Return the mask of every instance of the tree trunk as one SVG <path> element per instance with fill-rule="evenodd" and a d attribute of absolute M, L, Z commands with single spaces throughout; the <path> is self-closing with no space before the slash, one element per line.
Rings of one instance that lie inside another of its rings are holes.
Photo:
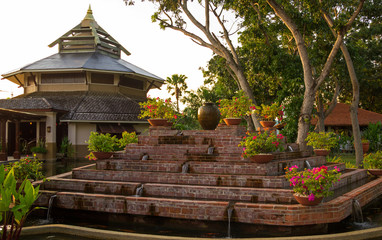
<path fill-rule="evenodd" d="M 298 144 L 301 151 L 304 151 L 306 148 L 306 144 L 305 140 L 309 132 L 309 130 L 311 123 L 311 115 L 313 108 L 314 104 L 315 94 L 313 90 L 306 87 L 304 95 L 304 98 L 300 113 L 300 115 L 298 123 L 298 129 L 297 144 Z"/>
<path fill-rule="evenodd" d="M 354 141 L 356 159 L 356 163 L 357 167 L 361 167 L 361 166 L 363 162 L 363 152 L 361 139 L 361 135 L 358 118 L 359 93 L 359 83 L 357 78 L 352 60 L 347 48 L 343 43 L 341 46 L 341 50 L 344 56 L 347 66 L 349 74 L 352 84 L 353 96 L 352 103 L 350 109 L 350 115 L 352 123 L 352 126 Z"/>
<path fill-rule="evenodd" d="M 317 115 L 318 117 L 315 129 L 316 132 L 325 132 L 325 123 L 324 125 L 325 117 L 325 113 L 322 98 L 318 95 L 316 99 L 316 100 L 318 111 Z"/>

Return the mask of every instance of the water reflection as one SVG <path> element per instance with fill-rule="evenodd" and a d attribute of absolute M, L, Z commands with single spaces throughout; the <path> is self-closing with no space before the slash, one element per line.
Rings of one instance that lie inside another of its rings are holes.
<path fill-rule="evenodd" d="M 59 159 L 61 160 L 52 161 L 48 161 L 43 163 L 43 173 L 45 177 L 48 177 L 64 173 L 69 172 L 74 168 L 91 164 L 94 162 L 91 162 L 87 159 Z"/>

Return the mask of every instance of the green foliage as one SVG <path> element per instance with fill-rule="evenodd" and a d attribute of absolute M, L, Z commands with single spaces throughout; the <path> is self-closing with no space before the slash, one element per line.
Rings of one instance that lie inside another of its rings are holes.
<path fill-rule="evenodd" d="M 364 168 L 369 169 L 382 169 L 382 151 L 378 151 L 374 153 L 370 153 L 365 156 L 364 157 Z"/>
<path fill-rule="evenodd" d="M 238 146 L 244 147 L 243 148 L 243 157 L 249 157 L 262 153 L 268 153 L 283 149 L 282 144 L 281 144 L 284 137 L 281 133 L 277 135 L 274 132 L 270 133 L 266 131 L 260 134 L 256 133 L 250 133 L 248 132 L 243 138 L 243 139 Z"/>
<path fill-rule="evenodd" d="M 275 102 L 274 104 L 268 105 L 261 104 L 261 106 L 256 106 L 256 108 L 255 112 L 259 117 L 260 118 L 266 120 L 273 121 L 277 118 L 280 121 L 282 121 L 284 114 L 283 110 L 283 106 Z"/>
<path fill-rule="evenodd" d="M 303 171 L 298 172 L 298 166 L 293 166 L 286 169 L 286 174 L 285 176 L 293 187 L 294 192 L 300 195 L 305 196 L 309 196 L 309 201 L 313 201 L 317 197 L 326 197 L 331 195 L 334 193 L 330 189 L 334 183 L 338 181 L 341 174 L 336 166 L 335 166 L 333 170 L 328 170 L 327 166 L 323 166 L 311 169 L 306 169 Z"/>
<path fill-rule="evenodd" d="M 309 132 L 307 138 L 306 137 L 307 144 L 308 146 L 312 146 L 315 149 L 324 149 L 329 150 L 332 148 L 336 147 L 338 144 L 338 139 L 336 135 L 332 132 L 318 132 L 320 133 L 313 132 Z"/>
<path fill-rule="evenodd" d="M 220 99 L 218 102 L 219 109 L 221 114 L 222 118 L 239 118 L 250 115 L 252 110 L 256 109 L 253 105 L 252 101 L 241 92 L 239 97 L 234 97 L 231 99 Z"/>
<path fill-rule="evenodd" d="M 39 186 L 35 187 L 26 179 L 22 182 L 21 186 L 17 189 L 16 183 L 17 181 L 14 175 L 14 169 L 10 169 L 6 174 L 3 164 L 0 168 L 0 192 L 1 196 L 0 201 L 0 220 L 3 226 L 8 226 L 2 228 L 1 233 L 2 239 L 19 239 L 20 233 L 24 223 L 27 217 L 31 211 L 32 206 L 39 196 Z"/>
<path fill-rule="evenodd" d="M 122 138 L 119 139 L 117 143 L 116 150 L 117 151 L 123 150 L 128 144 L 133 143 L 138 143 L 138 138 L 135 132 L 127 133 L 129 132 L 125 131 L 122 134 Z"/>
<path fill-rule="evenodd" d="M 116 148 L 118 145 L 118 140 L 116 136 L 112 136 L 108 133 L 104 134 L 96 132 L 91 132 L 89 138 L 88 142 L 87 140 L 88 146 L 88 150 L 94 152 L 113 152 Z"/>
<path fill-rule="evenodd" d="M 59 153 L 65 154 L 63 155 L 70 158 L 73 157 L 74 153 L 74 148 L 69 140 L 67 136 L 65 136 L 62 140 L 59 151 Z"/>
<path fill-rule="evenodd" d="M 18 161 L 7 164 L 5 168 L 6 173 L 8 170 L 13 169 L 16 180 L 18 180 L 22 181 L 25 179 L 31 179 L 35 181 L 38 180 L 44 179 L 44 175 L 42 173 L 42 162 L 38 160 L 35 156 L 34 158 L 26 157 L 27 158 L 22 158 Z"/>
<path fill-rule="evenodd" d="M 327 162 L 334 163 L 345 163 L 345 167 L 349 169 L 350 168 L 357 168 L 356 165 L 349 161 L 347 161 L 343 160 L 340 156 L 334 156 L 332 157 L 327 157 L 326 160 Z"/>
<path fill-rule="evenodd" d="M 370 123 L 367 129 L 362 133 L 363 137 L 369 140 L 370 145 L 370 149 L 373 153 L 375 151 L 382 150 L 382 123 L 380 122 L 379 122 L 375 124 Z"/>
<path fill-rule="evenodd" d="M 139 103 L 139 104 L 141 108 L 141 112 L 139 116 L 138 117 L 142 119 L 143 118 L 155 118 L 166 119 L 172 121 L 176 119 L 177 117 L 173 106 L 171 102 L 171 99 L 166 99 L 164 100 L 159 98 L 150 98 L 145 102 L 143 102 Z"/>
<path fill-rule="evenodd" d="M 45 141 L 43 139 L 39 139 L 36 144 L 36 146 L 32 147 L 30 148 L 32 149 L 30 149 L 32 153 L 40 153 L 44 154 L 47 153 L 47 150 L 45 146 Z"/>

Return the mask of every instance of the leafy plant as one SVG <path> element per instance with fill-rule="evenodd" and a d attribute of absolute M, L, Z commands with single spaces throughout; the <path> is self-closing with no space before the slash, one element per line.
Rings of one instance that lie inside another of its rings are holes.
<path fill-rule="evenodd" d="M 59 153 L 61 153 L 65 155 L 63 156 L 70 157 L 68 158 L 73 157 L 74 153 L 74 149 L 71 142 L 70 141 L 66 135 L 62 140 L 59 151 Z"/>
<path fill-rule="evenodd" d="M 286 174 L 285 176 L 293 187 L 295 193 L 301 196 L 309 196 L 309 201 L 314 201 L 315 198 L 331 196 L 334 192 L 329 190 L 337 180 L 338 181 L 341 174 L 336 166 L 335 166 L 333 170 L 328 170 L 327 166 L 323 166 L 311 169 L 306 169 L 303 171 L 298 172 L 298 166 L 293 166 L 286 169 Z"/>
<path fill-rule="evenodd" d="M 47 153 L 47 150 L 45 146 L 45 141 L 43 139 L 39 139 L 36 144 L 36 146 L 30 148 L 31 152 L 36 153 L 40 153 L 44 154 Z"/>
<path fill-rule="evenodd" d="M 327 162 L 334 163 L 345 163 L 345 167 L 349 169 L 350 168 L 357 168 L 354 164 L 348 161 L 343 160 L 340 156 L 335 156 L 331 157 L 327 157 L 326 160 Z"/>
<path fill-rule="evenodd" d="M 119 139 L 115 150 L 118 151 L 123 150 L 128 144 L 133 143 L 138 143 L 138 138 L 135 132 L 127 133 L 129 132 L 125 131 L 122 134 L 122 138 Z"/>
<path fill-rule="evenodd" d="M 159 98 L 148 98 L 146 102 L 143 102 L 139 103 L 139 104 L 141 108 L 141 112 L 138 118 L 155 118 L 166 119 L 172 121 L 176 119 L 177 117 L 173 106 L 170 98 L 164 100 Z"/>
<path fill-rule="evenodd" d="M 336 135 L 332 132 L 318 132 L 320 133 L 313 132 L 309 132 L 307 138 L 306 137 L 307 144 L 308 146 L 312 146 L 315 149 L 324 149 L 329 150 L 332 148 L 337 146 L 338 144 L 338 139 Z"/>
<path fill-rule="evenodd" d="M 363 132 L 363 137 L 368 140 L 369 140 L 370 144 L 370 150 L 374 152 L 375 151 L 382 150 L 382 123 L 380 122 L 373 124 L 371 123 L 369 124 L 367 129 Z"/>
<path fill-rule="evenodd" d="M 241 92 L 239 97 L 234 97 L 231 99 L 221 99 L 218 101 L 218 105 L 222 118 L 240 118 L 251 114 L 251 111 L 255 109 L 255 107 L 252 102 L 248 97 L 244 96 L 242 92 Z"/>
<path fill-rule="evenodd" d="M 88 146 L 88 150 L 94 152 L 113 152 L 118 144 L 118 140 L 115 135 L 113 137 L 108 133 L 104 134 L 96 132 L 91 132 L 89 138 L 88 142 L 87 140 Z"/>
<path fill-rule="evenodd" d="M 3 227 L 1 231 L 1 239 L 19 239 L 20 234 L 25 221 L 27 217 L 31 211 L 32 206 L 39 196 L 39 185 L 35 189 L 30 181 L 26 179 L 22 182 L 21 186 L 17 190 L 16 184 L 16 180 L 13 167 L 6 173 L 3 164 L 0 168 L 0 191 L 1 195 L 0 202 L 0 221 L 2 221 Z"/>
<path fill-rule="evenodd" d="M 266 131 L 260 134 L 256 133 L 249 133 L 247 132 L 246 136 L 243 137 L 243 139 L 238 146 L 244 147 L 243 148 L 243 157 L 249 157 L 262 153 L 268 153 L 277 151 L 282 149 L 282 145 L 281 143 L 284 138 L 285 137 L 281 134 L 276 135 L 274 132 L 270 133 Z"/>
<path fill-rule="evenodd" d="M 42 172 L 42 161 L 41 161 L 35 157 L 32 158 L 27 156 L 26 158 L 22 158 L 18 161 L 11 163 L 7 165 L 5 171 L 8 172 L 8 170 L 13 169 L 16 180 L 18 180 L 22 181 L 25 179 L 31 179 L 35 181 L 38 180 L 44 179 L 44 176 Z"/>
<path fill-rule="evenodd" d="M 378 152 L 372 153 L 367 154 L 364 158 L 364 168 L 369 169 L 382 169 L 382 151 L 376 151 Z"/>
<path fill-rule="evenodd" d="M 256 106 L 256 108 L 255 113 L 261 118 L 265 119 L 269 121 L 274 121 L 276 118 L 281 122 L 283 119 L 284 114 L 283 109 L 284 109 L 283 106 L 275 102 L 274 104 L 268 105 L 261 104 L 261 106 Z"/>

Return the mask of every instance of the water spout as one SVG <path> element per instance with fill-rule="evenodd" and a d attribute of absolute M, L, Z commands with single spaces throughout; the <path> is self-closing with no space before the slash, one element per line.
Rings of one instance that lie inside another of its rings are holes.
<path fill-rule="evenodd" d="M 214 151 L 214 147 L 208 147 L 208 153 L 207 151 L 208 155 L 212 155 Z"/>
<path fill-rule="evenodd" d="M 188 173 L 189 167 L 189 162 L 188 164 L 187 162 L 183 164 L 182 167 L 182 173 Z"/>
<path fill-rule="evenodd" d="M 352 211 L 353 221 L 356 223 L 362 223 L 364 222 L 363 219 L 362 209 L 360 203 L 359 204 L 358 200 L 354 199 L 352 201 Z"/>
<path fill-rule="evenodd" d="M 148 160 L 148 157 L 150 157 L 146 154 L 145 153 L 142 157 L 142 160 Z"/>
<path fill-rule="evenodd" d="M 136 188 L 136 194 L 133 196 L 138 197 L 142 197 L 143 190 L 144 188 L 143 184 L 142 184 Z"/>
<path fill-rule="evenodd" d="M 51 213 L 54 201 L 54 199 L 58 196 L 56 195 L 52 195 L 49 200 L 48 205 L 47 217 L 46 219 L 49 223 L 51 220 Z"/>
<path fill-rule="evenodd" d="M 312 167 L 307 159 L 306 161 L 305 159 L 305 163 L 307 167 L 307 169 L 312 169 Z"/>
<path fill-rule="evenodd" d="M 228 226 L 227 233 L 227 238 L 231 238 L 231 221 L 232 215 L 234 208 L 234 204 L 233 202 L 229 202 L 227 209 Z"/>
<path fill-rule="evenodd" d="M 293 148 L 292 148 L 289 144 L 288 149 L 290 152 L 294 152 Z"/>

